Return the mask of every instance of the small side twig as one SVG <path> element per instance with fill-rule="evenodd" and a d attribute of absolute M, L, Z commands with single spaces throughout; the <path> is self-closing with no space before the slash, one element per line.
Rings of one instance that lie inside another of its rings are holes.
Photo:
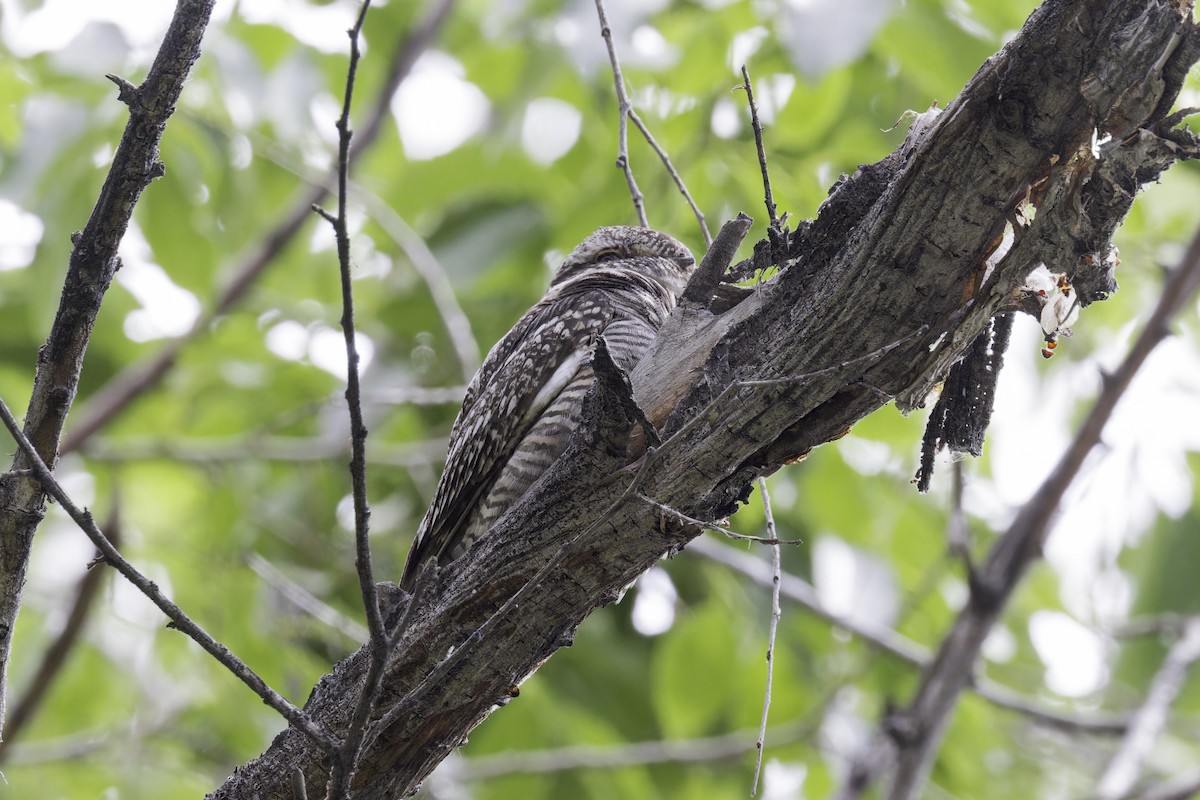
<path fill-rule="evenodd" d="M 618 151 L 615 165 L 623 171 L 640 226 L 649 227 L 644 205 L 644 198 L 638 186 L 630 164 L 628 150 L 628 118 L 633 106 L 628 97 L 623 76 L 613 40 L 603 0 L 595 0 L 601 28 L 601 35 L 605 42 L 613 72 L 615 88 L 618 102 Z"/>
<path fill-rule="evenodd" d="M 751 793 L 751 798 L 757 795 L 767 730 L 767 725 L 772 692 L 776 642 L 778 625 L 782 614 L 780 601 L 782 578 L 781 553 L 778 543 L 771 546 L 772 562 L 772 607 L 768 638 L 768 648 L 766 654 L 767 670 L 762 713 L 759 732 L 756 744 L 756 760 Z M 765 478 L 758 477 L 758 486 L 762 499 L 768 537 L 777 542 L 776 528 L 769 494 Z"/>
<path fill-rule="evenodd" d="M 770 224 L 773 228 L 778 226 L 777 209 L 773 196 L 767 164 L 762 129 L 753 93 L 752 84 L 747 68 L 744 64 L 740 69 L 743 77 L 743 87 L 746 92 L 764 189 L 764 198 Z"/>
<path fill-rule="evenodd" d="M 89 512 L 78 507 L 57 481 L 28 438 L 4 401 L 0 398 L 0 419 L 28 461 L 47 494 L 54 498 L 103 555 L 104 559 L 116 569 L 158 607 L 171 621 L 171 626 L 188 636 L 244 683 L 266 703 L 326 750 L 331 752 L 337 748 L 331 737 L 300 709 L 278 693 L 224 645 L 218 642 L 175 604 L 150 580 L 125 559 L 98 527 Z"/>

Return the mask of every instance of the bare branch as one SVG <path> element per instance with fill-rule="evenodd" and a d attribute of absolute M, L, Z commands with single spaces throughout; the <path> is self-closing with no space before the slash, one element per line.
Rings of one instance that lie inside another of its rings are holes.
<path fill-rule="evenodd" d="M 759 120 L 758 111 L 754 98 L 752 84 L 746 65 L 742 65 L 743 88 L 746 93 L 756 145 L 757 152 L 764 189 L 764 199 L 770 225 L 774 227 L 778 225 L 778 221 L 768 170 L 761 124 Z"/>
<path fill-rule="evenodd" d="M 348 178 L 350 165 L 351 115 L 354 87 L 360 55 L 359 40 L 371 0 L 363 0 L 355 25 L 349 30 L 350 50 L 342 112 L 337 124 L 339 143 L 337 166 L 337 215 L 320 212 L 333 226 L 337 244 L 342 300 L 341 326 L 343 330 L 347 360 L 347 388 L 345 394 L 350 419 L 351 449 L 350 470 L 355 523 L 356 568 L 369 634 L 370 665 L 363 688 L 356 700 L 351 723 L 333 761 L 326 797 L 330 800 L 350 800 L 350 783 L 363 741 L 368 719 L 377 699 L 388 648 L 373 570 L 369 537 L 370 510 L 368 501 L 365 451 L 367 430 L 363 420 L 355 326 L 350 243 L 347 220 Z"/>
<path fill-rule="evenodd" d="M 618 148 L 617 166 L 622 169 L 641 225 L 648 228 L 643 196 L 635 180 L 629 158 L 627 121 L 632 120 L 651 148 L 659 157 L 664 167 L 691 209 L 699 225 L 706 247 L 712 245 L 712 238 L 704 215 L 690 193 L 682 177 L 671 161 L 667 152 L 657 141 L 648 127 L 634 109 L 630 101 L 613 40 L 603 0 L 595 0 L 602 33 L 612 68 L 619 109 Z"/>

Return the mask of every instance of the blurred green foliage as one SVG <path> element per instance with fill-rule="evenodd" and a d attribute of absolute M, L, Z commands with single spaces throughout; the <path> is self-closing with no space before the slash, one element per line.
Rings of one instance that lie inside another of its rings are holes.
<path fill-rule="evenodd" d="M 475 364 L 462 364 L 428 288 L 380 207 L 389 208 L 420 235 L 440 263 L 483 352 L 541 295 L 555 259 L 598 226 L 636 221 L 616 156 L 616 105 L 591 3 L 462 1 L 407 86 L 433 75 L 473 84 L 487 103 L 479 130 L 443 156 L 413 159 L 392 117 L 353 175 L 358 326 L 373 348 L 365 374 L 377 577 L 395 578 L 440 469 L 440 450 L 457 406 L 391 403 L 387 391 L 460 386 Z M 205 323 L 165 378 L 59 466 L 69 488 L 100 517 L 120 513 L 123 549 L 205 627 L 296 703 L 353 644 L 338 627 L 315 621 L 248 564 L 253 553 L 340 614 L 360 619 L 347 500 L 345 412 L 337 366 L 338 281 L 330 231 L 314 215 L 233 310 Z M 742 53 L 760 87 L 776 201 L 796 217 L 812 216 L 837 175 L 884 156 L 904 138 L 903 112 L 946 103 L 1031 12 L 1032 1 L 930 0 L 852 4 L 667 2 L 611 4 L 609 11 L 634 101 L 714 227 L 741 209 L 758 218 L 750 242 L 764 235 L 759 172 L 732 52 Z M 139 203 L 126 266 L 96 326 L 73 419 L 84 416 L 100 390 L 186 328 L 192 313 L 177 295 L 149 292 L 161 274 L 209 310 L 242 263 L 327 170 L 347 58 L 320 29 L 350 27 L 353 3 L 295 4 L 292 20 L 264 19 L 245 2 L 214 23 L 161 149 L 168 170 Z M 756 728 L 761 710 L 770 594 L 720 565 L 686 553 L 663 565 L 676 595 L 658 593 L 657 635 L 637 618 L 642 589 L 587 621 L 573 647 L 558 654 L 428 784 L 437 796 L 486 798 L 745 797 L 754 753 L 700 763 L 583 769 L 459 782 L 473 761 L 509 751 L 696 739 Z M 283 723 L 111 575 L 84 635 L 37 717 L 9 752 L 0 797 L 195 798 L 265 747 Z M 1182 455 L 1200 444 L 1188 433 L 1171 454 L 1138 451 L 1129 497 L 1147 498 L 1104 542 L 1037 566 L 1009 608 L 982 672 L 1038 703 L 1072 713 L 1127 710 L 1141 699 L 1170 639 L 1111 637 L 1130 615 L 1196 614 L 1199 515 L 1189 502 L 1196 482 Z M 20 412 L 57 300 L 74 230 L 85 223 L 126 118 L 103 71 L 140 78 L 153 51 L 125 27 L 93 21 L 71 42 L 32 46 L 17 10 L 5 21 L 0 93 L 0 211 L 35 215 L 44 228 L 26 258 L 8 245 L 30 221 L 0 231 L 0 396 Z M 910 487 L 923 422 L 886 409 L 771 481 L 781 536 L 805 541 L 784 551 L 784 569 L 932 649 L 966 598 L 962 566 L 946 554 L 949 464 L 926 497 Z M 1090 393 L 1099 363 L 1109 365 L 1160 286 L 1161 272 L 1200 220 L 1200 170 L 1181 164 L 1145 194 L 1121 234 L 1123 291 L 1091 312 L 1052 364 L 1039 364 L 1031 333 L 1015 343 L 988 454 L 968 465 L 967 517 L 975 551 L 981 554 L 1031 488 L 1013 480 L 1013 450 L 1034 478 L 1048 469 Z M 855 748 L 890 703 L 908 699 L 917 671 L 785 603 L 779 635 L 765 797 L 821 797 L 836 787 Z M 1103 737 L 1062 734 L 967 695 L 931 779 L 947 797 L 995 798 L 1086 795 L 1112 744 Z M 55 507 L 39 533 L 9 680 L 18 699 L 68 610 L 90 548 Z M 1041 608 L 1069 615 L 1095 634 L 1101 679 L 1074 697 L 1043 680 L 1049 657 L 1030 640 L 1030 615 Z M 370 11 L 356 100 L 357 118 L 368 116 L 392 53 L 425 9 L 393 0 Z M 630 153 L 652 223 L 702 251 L 703 240 L 691 213 L 648 145 L 631 128 Z M 524 132 L 531 100 L 562 100 L 578 113 L 579 137 L 551 164 L 538 152 L 540 131 Z M 1153 774 L 1167 774 L 1199 759 L 1200 685 L 1184 693 Z M 848 14 L 865 36 L 841 56 L 798 50 L 787 32 L 832 22 Z M 392 107 L 447 137 L 460 109 L 446 102 Z M 97 37 L 111 43 L 117 62 L 84 69 L 64 55 Z M 1195 309 L 1182 321 L 1175 362 L 1195 365 Z M 747 534 L 764 530 L 762 509 L 754 499 L 730 524 Z M 1195 404 L 1200 385 L 1180 372 L 1178 391 Z M 1154 419 L 1153 392 L 1133 413 Z M 764 549 L 728 544 L 766 560 Z"/>

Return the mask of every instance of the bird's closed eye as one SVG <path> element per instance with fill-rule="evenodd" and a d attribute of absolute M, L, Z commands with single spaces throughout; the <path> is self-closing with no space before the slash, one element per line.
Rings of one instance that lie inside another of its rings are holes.
<path fill-rule="evenodd" d="M 615 251 L 607 251 L 598 255 L 597 262 L 605 262 L 619 260 L 621 259 L 621 255 Z"/>

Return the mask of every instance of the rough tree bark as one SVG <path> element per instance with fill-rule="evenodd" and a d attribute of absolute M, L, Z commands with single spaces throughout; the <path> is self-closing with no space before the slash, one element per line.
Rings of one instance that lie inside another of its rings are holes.
<path fill-rule="evenodd" d="M 656 561 L 681 549 L 700 530 L 685 520 L 720 520 L 748 496 L 752 481 L 845 432 L 854 422 L 893 399 L 904 412 L 917 407 L 997 315 L 1029 303 L 1020 286 L 1040 262 L 1070 275 L 1086 306 L 1116 289 L 1109 261 L 1110 240 L 1139 190 L 1179 159 L 1200 156 L 1199 142 L 1168 115 L 1186 74 L 1200 55 L 1200 36 L 1189 0 L 1048 0 L 1007 47 L 988 60 L 944 113 L 922 115 L 900 149 L 837 183 L 816 219 L 790 236 L 786 269 L 722 313 L 685 301 L 660 338 L 672 344 L 655 350 L 627 382 L 598 350 L 597 380 L 573 446 L 473 551 L 418 590 L 418 607 L 406 614 L 407 596 L 393 591 L 389 621 L 405 620 L 354 781 L 354 798 L 392 798 L 414 791 L 422 779 L 556 649 L 569 643 L 580 622 Z M 299 732 L 289 728 L 261 756 L 237 771 L 211 798 L 292 798 L 290 774 L 302 770 L 311 796 L 321 796 L 328 772 L 322 752 Z M 306 710 L 331 731 L 342 732 L 368 660 L 363 650 L 337 665 L 314 689 Z M 648 419 L 660 424 L 660 445 L 636 464 L 624 461 L 629 430 Z M 1007 224 L 1032 207 L 1037 213 L 1006 252 L 1000 243 Z"/>

